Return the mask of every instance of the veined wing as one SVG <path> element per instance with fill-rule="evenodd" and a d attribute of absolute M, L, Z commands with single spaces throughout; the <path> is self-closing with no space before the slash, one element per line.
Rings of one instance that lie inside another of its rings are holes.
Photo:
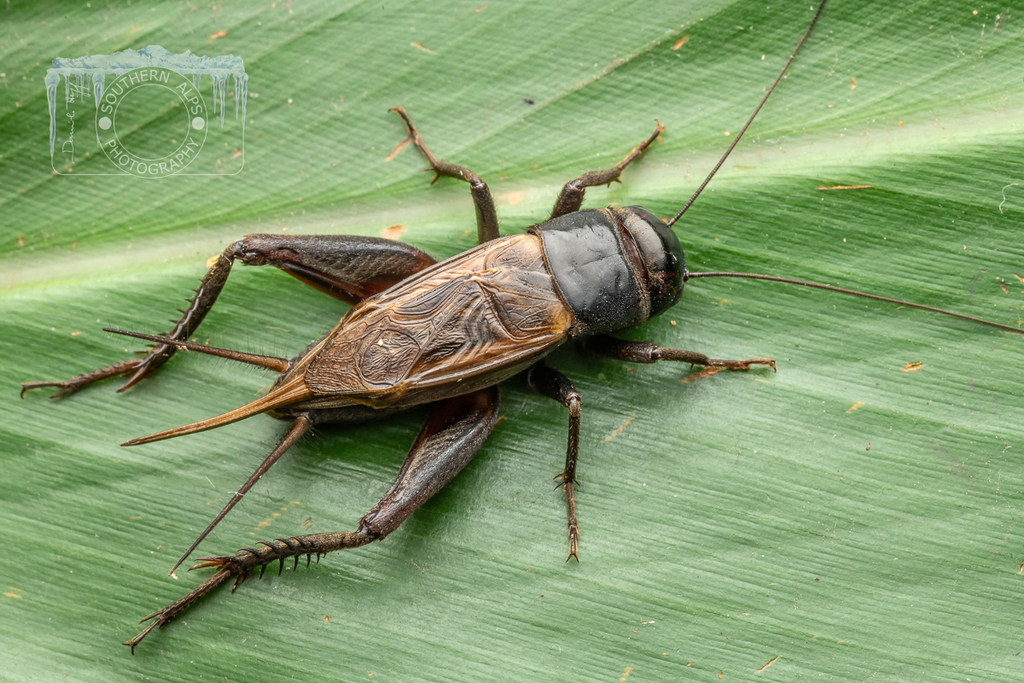
<path fill-rule="evenodd" d="M 522 370 L 566 340 L 573 318 L 557 293 L 551 277 L 544 264 L 539 239 L 531 235 L 518 235 L 496 240 L 449 259 L 355 307 L 310 362 L 304 379 L 315 395 L 349 395 L 357 402 L 375 405 L 410 405 L 466 393 L 494 384 Z"/>

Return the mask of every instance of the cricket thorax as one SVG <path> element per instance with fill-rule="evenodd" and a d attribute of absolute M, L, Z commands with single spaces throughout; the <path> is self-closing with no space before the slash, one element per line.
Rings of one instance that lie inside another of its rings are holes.
<path fill-rule="evenodd" d="M 658 219 L 639 206 L 622 209 L 585 210 L 552 219 L 530 229 L 542 239 L 549 270 L 553 275 L 558 292 L 574 316 L 572 337 L 584 337 L 632 328 L 676 303 L 681 293 L 682 251 L 673 233 Z M 673 243 L 667 246 L 665 235 Z"/>

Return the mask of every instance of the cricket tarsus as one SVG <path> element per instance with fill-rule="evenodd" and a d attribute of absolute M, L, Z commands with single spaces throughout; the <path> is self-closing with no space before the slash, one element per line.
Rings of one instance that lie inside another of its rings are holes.
<path fill-rule="evenodd" d="M 189 570 L 216 567 L 216 573 L 194 589 L 174 602 L 144 617 L 139 623 L 154 620 L 151 624 L 123 645 L 130 647 L 133 655 L 136 646 L 154 629 L 161 628 L 194 603 L 215 589 L 231 576 L 235 579 L 232 592 L 249 578 L 256 568 L 263 570 L 271 563 L 278 561 L 282 572 L 285 559 L 295 558 L 296 569 L 300 557 L 306 555 L 308 565 L 313 555 L 318 557 L 336 550 L 358 547 L 374 541 L 377 537 L 361 524 L 359 531 L 315 534 L 300 537 L 278 538 L 271 542 L 258 542 L 257 547 L 243 548 L 232 555 L 204 557 Z"/>
<path fill-rule="evenodd" d="M 99 381 L 117 376 L 127 376 L 128 380 L 117 392 L 122 392 L 151 375 L 173 356 L 177 348 L 166 343 L 158 343 L 144 353 L 144 358 L 123 361 L 59 382 L 24 382 L 22 393 L 26 390 L 41 387 L 58 387 L 62 390 L 50 398 L 57 398 L 66 396 Z M 172 339 L 187 339 L 193 334 L 217 298 L 226 280 L 230 268 L 231 260 L 222 255 L 209 270 L 181 317 L 164 337 Z"/>
<path fill-rule="evenodd" d="M 230 568 L 224 567 L 197 587 L 175 602 L 156 611 L 141 619 L 139 623 L 144 623 L 150 620 L 155 620 L 136 636 L 123 644 L 131 649 L 133 655 L 135 647 L 154 629 L 161 628 L 183 610 L 193 603 L 213 590 L 232 574 Z"/>
<path fill-rule="evenodd" d="M 280 372 L 288 370 L 288 363 L 286 359 L 206 346 L 172 338 L 167 336 L 156 336 L 110 328 L 103 328 L 104 331 L 154 342 L 158 345 L 146 352 L 147 358 L 126 360 L 109 366 L 62 381 L 42 381 L 22 383 L 21 395 L 33 388 L 54 387 L 62 389 L 49 398 L 61 398 L 93 383 L 110 377 L 131 375 L 131 379 L 118 391 L 123 391 L 154 371 L 159 367 L 151 362 L 151 358 L 164 358 L 160 350 L 183 349 L 192 350 L 260 366 Z"/>
<path fill-rule="evenodd" d="M 65 397 L 95 382 L 112 377 L 126 375 L 134 372 L 146 362 L 142 359 L 130 359 L 91 372 L 76 376 L 68 380 L 58 381 L 34 381 L 21 383 L 21 397 L 27 390 L 50 387 L 59 388 L 58 392 L 49 397 L 53 399 Z"/>
<path fill-rule="evenodd" d="M 902 300 L 835 286 L 779 276 L 751 273 L 724 271 L 694 272 L 685 271 L 684 276 L 684 281 L 692 279 L 716 277 L 729 277 L 751 279 L 792 284 L 860 297 L 915 308 L 946 315 L 973 322 L 982 324 L 1020 334 L 1024 334 L 1024 329 L 992 321 L 947 310 Z"/>
<path fill-rule="evenodd" d="M 588 349 L 601 355 L 623 361 L 648 364 L 660 361 L 674 361 L 729 370 L 747 370 L 756 365 L 770 367 L 774 372 L 776 368 L 775 360 L 768 358 L 757 358 L 737 360 L 711 358 L 702 353 L 679 349 L 660 347 L 648 341 L 635 341 L 623 340 L 610 335 L 601 335 L 589 339 L 586 344 Z"/>
<path fill-rule="evenodd" d="M 822 0 L 817 9 L 807 29 L 797 44 L 788 60 L 777 77 L 738 134 L 734 137 L 733 141 L 705 179 L 690 198 L 672 219 L 668 220 L 666 225 L 673 226 L 696 200 L 727 159 L 785 74 L 797 55 L 804 43 L 811 33 L 826 4 L 827 0 Z"/>

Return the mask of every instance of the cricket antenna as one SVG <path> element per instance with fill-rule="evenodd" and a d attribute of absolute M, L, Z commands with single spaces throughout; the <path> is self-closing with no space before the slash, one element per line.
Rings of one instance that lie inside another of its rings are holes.
<path fill-rule="evenodd" d="M 673 218 L 667 222 L 667 226 L 673 226 L 695 201 L 718 171 L 740 140 L 776 87 L 783 77 L 804 43 L 812 31 L 825 6 L 827 0 L 822 0 L 810 24 L 794 49 L 790 57 L 760 102 L 728 148 L 708 175 L 690 198 Z"/>
<path fill-rule="evenodd" d="M 691 272 L 684 269 L 683 282 L 691 279 L 715 277 L 734 277 L 792 284 L 861 297 L 934 312 L 1006 330 L 1020 334 L 1024 334 L 1024 329 L 925 305 L 834 286 L 830 285 L 771 275 L 727 271 Z"/>

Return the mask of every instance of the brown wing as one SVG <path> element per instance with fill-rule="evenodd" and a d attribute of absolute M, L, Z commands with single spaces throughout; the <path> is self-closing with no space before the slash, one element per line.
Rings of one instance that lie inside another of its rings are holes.
<path fill-rule="evenodd" d="M 539 239 L 532 235 L 518 235 L 492 241 L 436 265 L 353 308 L 309 362 L 305 374 L 306 383 L 316 396 L 347 395 L 357 404 L 406 406 L 462 394 L 498 383 L 525 368 L 566 340 L 573 321 L 545 267 Z"/>

